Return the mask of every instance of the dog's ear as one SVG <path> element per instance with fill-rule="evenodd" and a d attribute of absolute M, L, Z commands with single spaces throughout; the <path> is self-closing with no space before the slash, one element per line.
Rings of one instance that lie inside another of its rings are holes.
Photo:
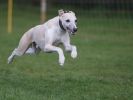
<path fill-rule="evenodd" d="M 61 17 L 64 13 L 64 10 L 62 9 L 58 10 L 59 17 L 60 15 Z"/>
<path fill-rule="evenodd" d="M 69 11 L 69 13 L 73 13 L 74 15 L 76 14 L 72 11 Z"/>

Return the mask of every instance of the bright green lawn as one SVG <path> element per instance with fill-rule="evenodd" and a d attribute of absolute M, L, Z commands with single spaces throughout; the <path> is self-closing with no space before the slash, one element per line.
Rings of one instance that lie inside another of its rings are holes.
<path fill-rule="evenodd" d="M 58 57 L 56 53 L 50 54 L 44 53 L 42 52 L 38 55 L 25 55 L 14 60 L 13 64 L 7 65 L 7 58 L 11 52 L 17 45 L 22 34 L 28 29 L 34 25 L 39 24 L 39 14 L 36 9 L 36 11 L 32 11 L 24 9 L 18 9 L 14 14 L 14 30 L 12 34 L 8 34 L 6 31 L 6 13 L 2 12 L 0 24 L 0 100 L 133 100 L 133 19 L 124 19 L 114 18 L 110 19 L 104 18 L 91 18 L 85 17 L 78 15 L 78 24 L 79 30 L 76 36 L 72 37 L 72 43 L 77 45 L 78 51 L 78 58 L 74 60 L 69 56 L 71 55 L 65 52 L 66 60 L 64 67 L 60 67 L 58 63 Z M 50 18 L 56 15 L 51 15 L 47 17 Z"/>

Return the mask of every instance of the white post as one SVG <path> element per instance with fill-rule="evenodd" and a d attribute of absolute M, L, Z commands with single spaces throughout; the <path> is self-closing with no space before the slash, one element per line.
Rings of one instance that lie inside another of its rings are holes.
<path fill-rule="evenodd" d="M 41 23 L 43 23 L 46 19 L 46 0 L 41 0 Z"/>

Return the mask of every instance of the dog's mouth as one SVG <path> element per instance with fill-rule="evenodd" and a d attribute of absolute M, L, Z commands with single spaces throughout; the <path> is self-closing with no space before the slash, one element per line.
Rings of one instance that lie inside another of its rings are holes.
<path fill-rule="evenodd" d="M 76 31 L 71 29 L 68 27 L 66 27 L 67 30 L 70 35 L 75 35 Z"/>

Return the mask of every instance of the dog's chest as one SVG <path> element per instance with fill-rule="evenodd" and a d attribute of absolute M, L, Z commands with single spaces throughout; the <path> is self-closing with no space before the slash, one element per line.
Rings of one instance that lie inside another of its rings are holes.
<path fill-rule="evenodd" d="M 60 44 L 61 43 L 64 36 L 63 34 L 56 34 L 53 38 L 53 44 L 56 45 Z"/>

